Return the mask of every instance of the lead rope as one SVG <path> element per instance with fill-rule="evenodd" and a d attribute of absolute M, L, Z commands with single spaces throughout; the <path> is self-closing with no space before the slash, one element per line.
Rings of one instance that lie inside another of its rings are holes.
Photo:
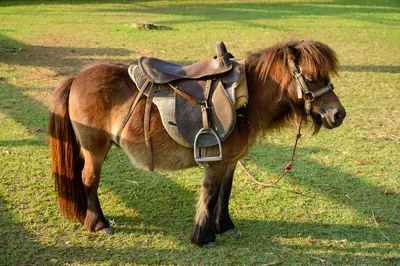
<path fill-rule="evenodd" d="M 291 159 L 289 163 L 285 168 L 284 172 L 281 175 L 278 179 L 270 181 L 270 183 L 265 183 L 258 181 L 253 177 L 251 173 L 247 171 L 241 162 L 241 161 L 238 162 L 240 166 L 242 169 L 252 181 L 261 186 L 267 187 L 271 187 L 276 185 L 286 174 L 288 172 L 292 169 L 293 165 L 294 158 L 298 142 L 302 135 L 301 132 L 301 127 L 303 119 L 304 118 L 301 118 L 298 130 L 298 135 L 297 133 L 296 139 L 292 153 Z"/>

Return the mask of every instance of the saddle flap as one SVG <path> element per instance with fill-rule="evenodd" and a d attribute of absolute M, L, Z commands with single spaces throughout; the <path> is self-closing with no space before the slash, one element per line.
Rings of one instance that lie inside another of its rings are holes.
<path fill-rule="evenodd" d="M 216 132 L 222 142 L 232 131 L 236 122 L 235 110 L 233 104 L 229 98 L 222 83 L 220 77 L 213 82 L 211 100 L 209 104 L 209 116 L 211 120 L 210 123 L 211 128 Z M 175 100 L 176 122 L 179 132 L 183 139 L 192 145 L 194 144 L 195 136 L 202 127 L 202 117 L 201 108 L 198 104 L 192 103 L 178 94 L 175 94 Z M 197 144 L 198 147 L 206 147 L 213 146 L 218 144 L 217 139 L 208 134 L 204 134 L 199 137 Z M 206 80 L 199 80 L 198 83 L 199 88 L 205 85 Z M 203 89 L 199 89 L 197 93 L 203 93 Z M 181 82 L 179 86 L 186 87 Z M 204 95 L 195 95 L 204 98 Z M 196 90 L 191 90 L 192 92 Z"/>

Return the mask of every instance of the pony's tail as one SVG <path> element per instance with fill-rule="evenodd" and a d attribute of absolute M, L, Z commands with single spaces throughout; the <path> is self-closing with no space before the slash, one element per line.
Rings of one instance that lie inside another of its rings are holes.
<path fill-rule="evenodd" d="M 82 172 L 84 161 L 80 154 L 80 146 L 77 141 L 69 115 L 68 106 L 69 96 L 72 83 L 75 78 L 73 77 L 65 80 L 54 89 L 50 111 L 50 117 L 48 127 L 48 134 L 53 177 L 58 200 L 61 213 L 68 218 L 72 220 L 77 220 L 83 223 L 86 215 L 87 206 L 86 195 L 82 181 Z"/>

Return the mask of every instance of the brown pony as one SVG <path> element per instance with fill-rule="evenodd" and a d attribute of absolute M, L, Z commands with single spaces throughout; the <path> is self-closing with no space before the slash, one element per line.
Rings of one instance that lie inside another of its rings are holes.
<path fill-rule="evenodd" d="M 215 245 L 216 234 L 225 233 L 236 234 L 228 209 L 233 177 L 237 162 L 247 154 L 261 132 L 283 126 L 295 118 L 305 118 L 308 112 L 312 118 L 316 133 L 323 126 L 330 129 L 341 125 L 346 113 L 332 89 L 315 99 L 298 98 L 293 66 L 298 70 L 308 88 L 313 92 L 329 83 L 329 74 L 337 72 L 338 62 L 334 52 L 327 46 L 317 41 L 288 41 L 255 53 L 250 53 L 246 61 L 246 75 L 248 86 L 249 98 L 245 123 L 238 123 L 232 133 L 222 144 L 223 160 L 211 163 L 204 169 L 203 186 L 197 209 L 194 228 L 191 237 L 192 243 L 199 245 Z M 83 70 L 76 76 L 63 81 L 54 91 L 49 122 L 49 139 L 53 174 L 61 212 L 69 218 L 80 221 L 89 231 L 102 231 L 112 234 L 112 229 L 102 213 L 97 192 L 100 180 L 101 167 L 112 145 L 117 143 L 117 135 L 138 92 L 127 71 L 128 66 L 124 64 L 101 63 L 90 66 Z M 152 143 L 155 169 L 160 171 L 186 168 L 196 166 L 193 156 L 193 149 L 181 146 L 172 139 L 163 127 L 157 107 L 153 104 L 151 108 L 150 134 Z M 145 169 L 148 164 L 147 149 L 145 144 L 143 120 L 146 101 L 143 96 L 122 132 L 119 145 L 129 156 L 134 165 Z M 311 104 L 307 113 L 304 107 L 307 102 Z"/>

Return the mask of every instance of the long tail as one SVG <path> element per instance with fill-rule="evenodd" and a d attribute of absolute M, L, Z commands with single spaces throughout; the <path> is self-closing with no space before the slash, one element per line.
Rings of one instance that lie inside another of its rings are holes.
<path fill-rule="evenodd" d="M 53 91 L 52 102 L 50 109 L 50 117 L 48 127 L 48 134 L 50 150 L 50 156 L 52 163 L 52 168 L 53 176 L 61 213 L 68 218 L 72 220 L 77 220 L 83 223 L 86 215 L 87 206 L 86 195 L 82 182 L 82 172 L 84 161 L 80 154 L 80 146 L 77 141 L 71 122 L 68 109 L 68 103 L 71 85 L 75 78 L 72 77 L 64 81 Z"/>

